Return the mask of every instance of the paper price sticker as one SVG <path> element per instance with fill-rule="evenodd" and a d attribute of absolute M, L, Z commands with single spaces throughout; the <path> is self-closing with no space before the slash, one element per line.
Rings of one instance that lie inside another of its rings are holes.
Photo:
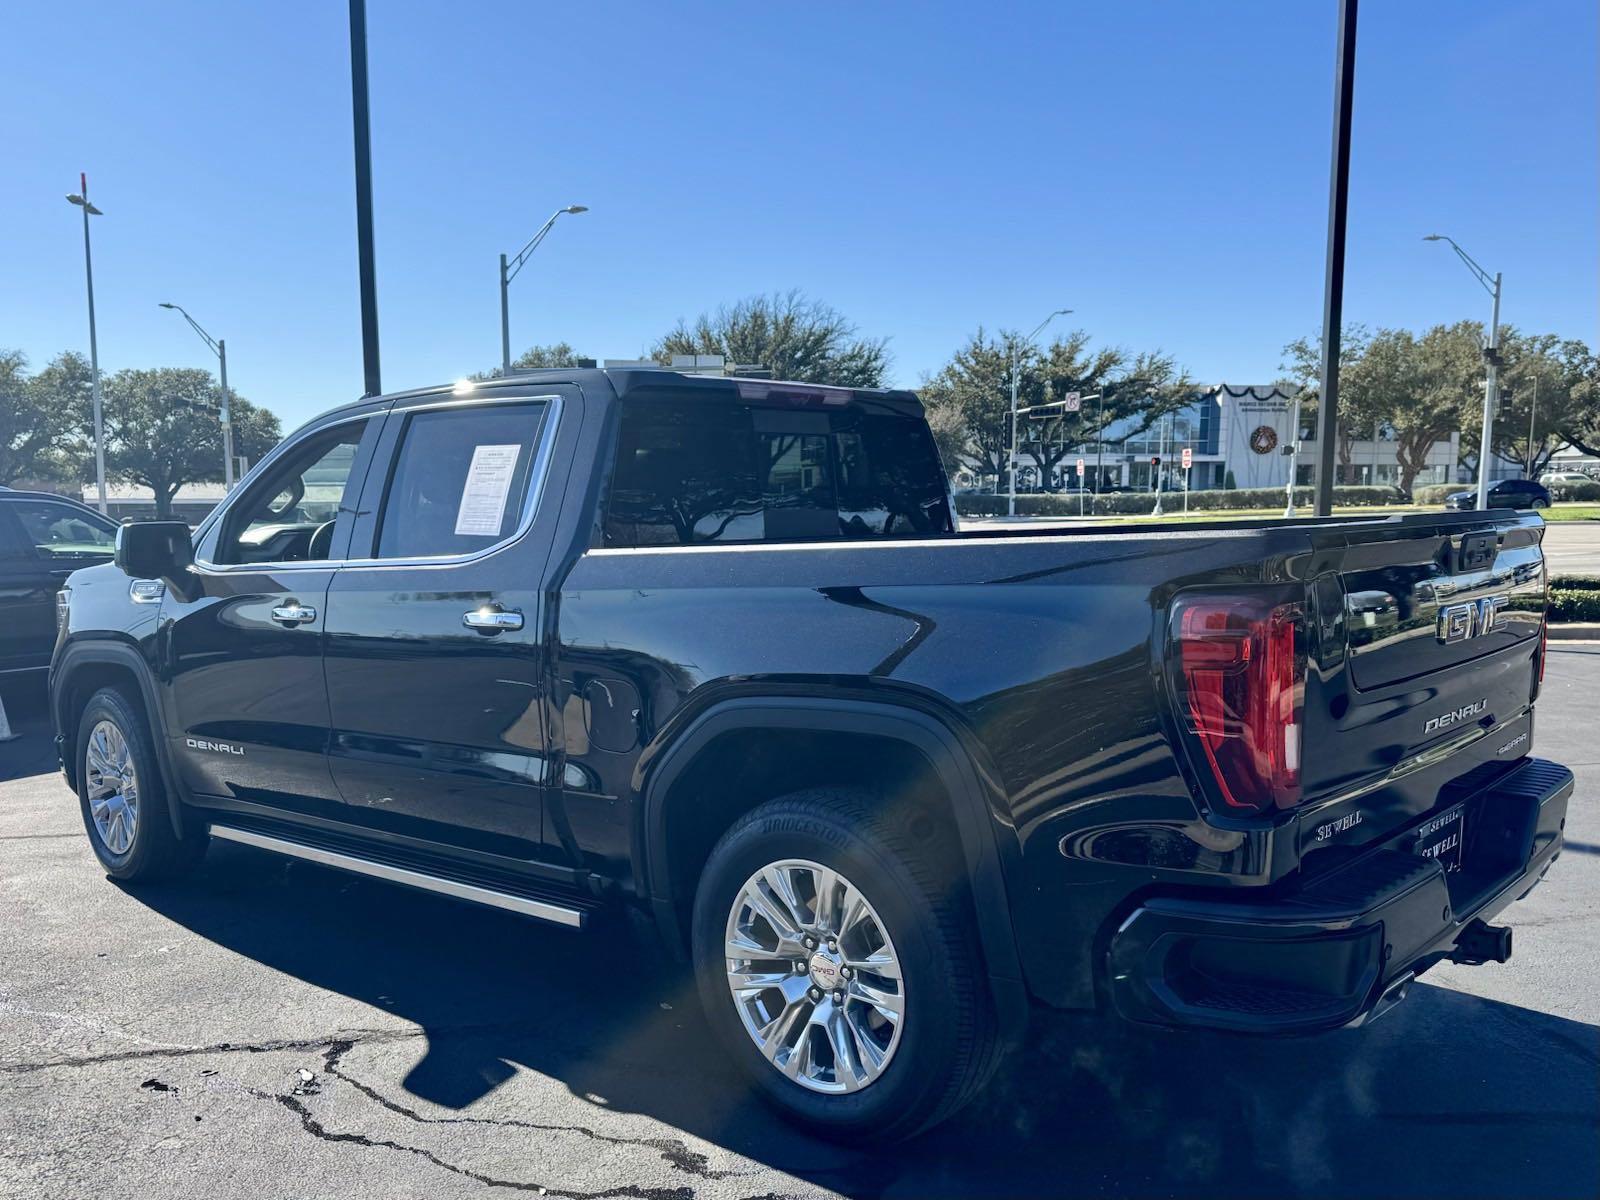
<path fill-rule="evenodd" d="M 506 502 L 521 448 L 519 444 L 476 445 L 467 474 L 454 529 L 455 535 L 478 536 L 497 536 L 501 530 Z"/>

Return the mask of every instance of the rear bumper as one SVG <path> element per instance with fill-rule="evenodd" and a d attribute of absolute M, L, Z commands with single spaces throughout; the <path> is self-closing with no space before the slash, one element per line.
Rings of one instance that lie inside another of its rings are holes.
<path fill-rule="evenodd" d="M 1301 888 L 1243 901 L 1196 893 L 1152 896 L 1122 922 L 1111 939 L 1108 957 L 1110 995 L 1120 1014 L 1143 1023 L 1263 1033 L 1307 1033 L 1361 1023 L 1399 1001 L 1412 978 L 1454 953 L 1463 955 L 1476 926 L 1533 889 L 1559 854 L 1573 777 L 1568 768 L 1531 758 L 1465 802 L 1465 842 L 1461 869 L 1447 874 L 1437 861 L 1411 853 L 1416 830 L 1409 828 Z"/>

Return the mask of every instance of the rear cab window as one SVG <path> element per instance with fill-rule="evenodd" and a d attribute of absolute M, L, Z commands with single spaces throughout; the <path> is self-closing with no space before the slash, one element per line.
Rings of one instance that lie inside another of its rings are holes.
<path fill-rule="evenodd" d="M 604 545 L 622 547 L 935 536 L 952 532 L 944 474 L 926 422 L 909 408 L 858 396 L 846 404 L 795 402 L 774 387 L 775 404 L 754 403 L 724 389 L 702 393 L 643 389 L 622 399 L 617 449 L 604 525 Z"/>

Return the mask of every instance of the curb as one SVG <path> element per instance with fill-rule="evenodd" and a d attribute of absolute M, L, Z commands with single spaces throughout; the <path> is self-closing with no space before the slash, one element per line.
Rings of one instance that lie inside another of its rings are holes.
<path fill-rule="evenodd" d="M 1600 640 L 1600 622 L 1558 622 L 1547 625 L 1549 641 Z"/>

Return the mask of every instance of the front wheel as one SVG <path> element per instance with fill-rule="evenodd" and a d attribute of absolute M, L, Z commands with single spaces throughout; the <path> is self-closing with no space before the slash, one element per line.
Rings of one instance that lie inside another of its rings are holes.
<path fill-rule="evenodd" d="M 1531 507 L 1534 511 L 1546 509 L 1549 507 L 1549 503 L 1541 499 L 1536 499 L 1531 502 Z"/>
<path fill-rule="evenodd" d="M 693 948 L 700 993 L 714 1031 L 763 1097 L 789 1117 L 826 1136 L 855 1141 L 904 1139 L 951 1114 L 975 1094 L 998 1060 L 999 1038 L 965 891 L 949 879 L 933 821 L 894 819 L 868 796 L 842 790 L 801 792 L 763 805 L 740 820 L 718 843 L 704 868 L 694 907 Z"/>
<path fill-rule="evenodd" d="M 109 876 L 129 883 L 169 877 L 191 869 L 203 856 L 208 838 L 203 828 L 186 829 L 181 840 L 173 829 L 153 741 L 141 709 L 118 688 L 103 688 L 92 696 L 81 715 L 76 743 L 80 807 L 91 846 Z"/>

